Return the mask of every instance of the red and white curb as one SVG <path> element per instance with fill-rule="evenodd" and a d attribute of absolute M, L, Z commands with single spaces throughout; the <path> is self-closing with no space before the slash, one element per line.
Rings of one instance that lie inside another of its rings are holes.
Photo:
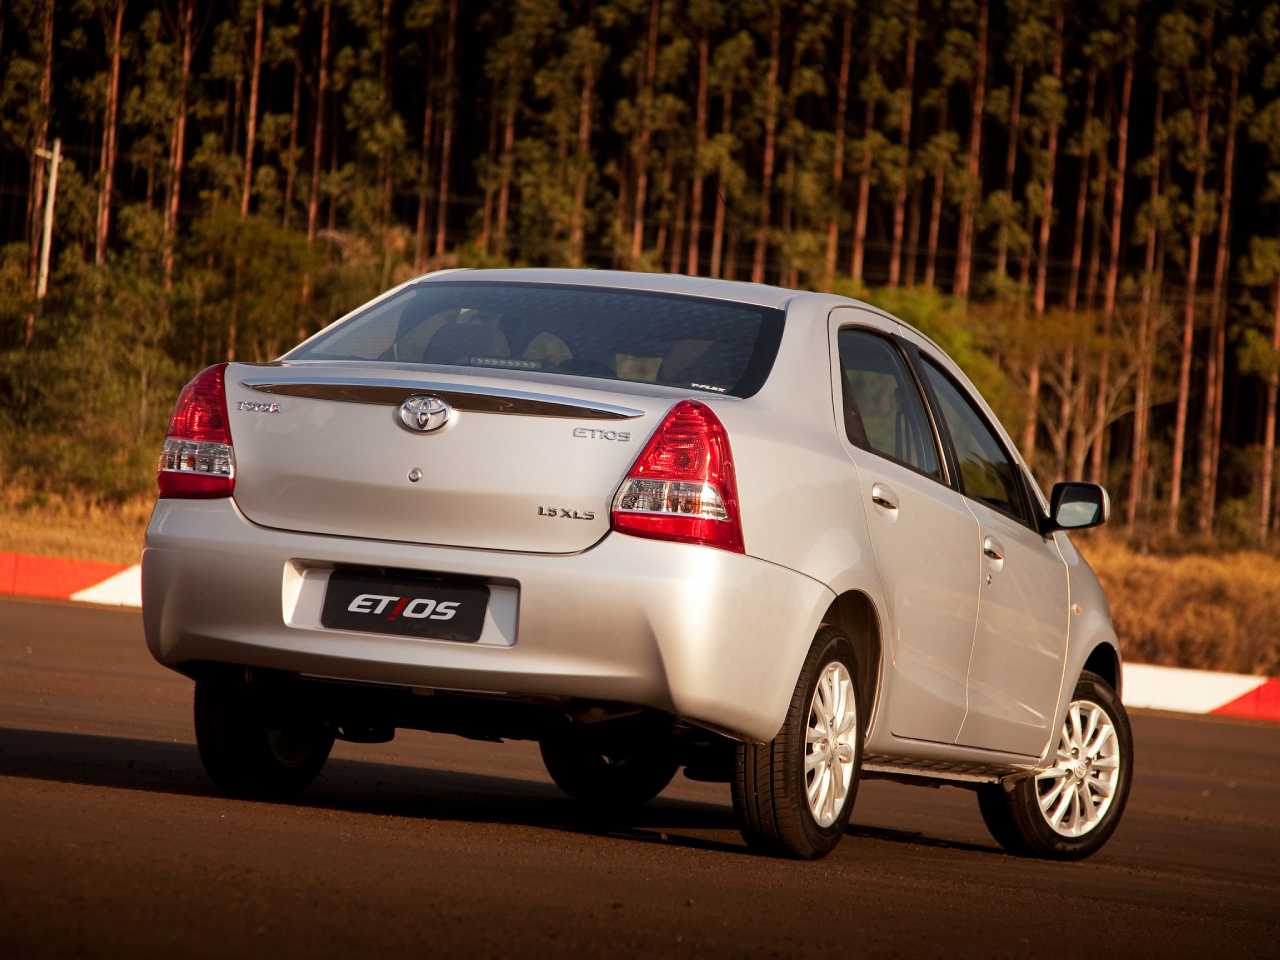
<path fill-rule="evenodd" d="M 130 607 L 141 607 L 141 565 L 111 564 L 0 551 L 0 595 L 8 595 L 67 600 Z"/>
<path fill-rule="evenodd" d="M 1197 714 L 1209 714 L 1280 722 L 1280 679 L 1132 663 L 1124 665 L 1123 698 L 1127 706 Z M 0 552 L 0 594 L 66 600 L 124 607 L 141 607 L 141 565 L 109 564 Z"/>
<path fill-rule="evenodd" d="M 1125 663 L 1123 670 L 1123 698 L 1126 706 L 1200 714 L 1239 717 L 1280 722 L 1280 680 L 1256 676 L 1130 663 Z"/>

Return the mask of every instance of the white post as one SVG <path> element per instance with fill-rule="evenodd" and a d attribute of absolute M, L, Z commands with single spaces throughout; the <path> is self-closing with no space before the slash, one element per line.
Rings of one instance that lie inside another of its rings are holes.
<path fill-rule="evenodd" d="M 37 299 L 41 300 L 45 297 L 47 288 L 53 219 L 58 170 L 61 159 L 61 138 L 54 138 L 52 151 L 38 150 L 38 155 L 49 160 L 50 164 L 49 182 L 45 200 L 37 289 Z"/>

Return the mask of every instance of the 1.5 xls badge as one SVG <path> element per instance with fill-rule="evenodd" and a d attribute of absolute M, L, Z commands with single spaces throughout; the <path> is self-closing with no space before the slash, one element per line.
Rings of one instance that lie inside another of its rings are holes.
<path fill-rule="evenodd" d="M 551 518 L 581 520 L 595 520 L 595 511 L 582 511 L 565 508 L 548 506 L 538 506 L 537 511 L 539 516 Z"/>

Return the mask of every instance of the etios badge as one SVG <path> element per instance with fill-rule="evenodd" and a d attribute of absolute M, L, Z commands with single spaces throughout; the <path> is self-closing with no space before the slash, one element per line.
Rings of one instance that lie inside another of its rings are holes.
<path fill-rule="evenodd" d="M 405 428 L 414 432 L 432 432 L 444 427 L 452 415 L 452 408 L 439 397 L 426 395 L 408 397 L 401 405 L 399 411 L 399 420 Z"/>

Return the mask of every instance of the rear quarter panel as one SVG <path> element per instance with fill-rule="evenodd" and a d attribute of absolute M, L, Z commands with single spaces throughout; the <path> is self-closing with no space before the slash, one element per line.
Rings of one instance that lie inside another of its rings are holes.
<path fill-rule="evenodd" d="M 829 587 L 834 596 L 853 589 L 869 596 L 882 626 L 885 622 L 881 584 L 870 545 L 854 467 L 840 445 L 833 406 L 828 321 L 831 309 L 850 302 L 829 296 L 801 294 L 788 303 L 784 336 L 771 375 L 759 394 L 744 401 L 709 401 L 728 429 L 735 462 L 746 552 L 801 573 Z M 784 636 L 768 640 L 780 674 L 795 682 L 825 609 Z"/>

